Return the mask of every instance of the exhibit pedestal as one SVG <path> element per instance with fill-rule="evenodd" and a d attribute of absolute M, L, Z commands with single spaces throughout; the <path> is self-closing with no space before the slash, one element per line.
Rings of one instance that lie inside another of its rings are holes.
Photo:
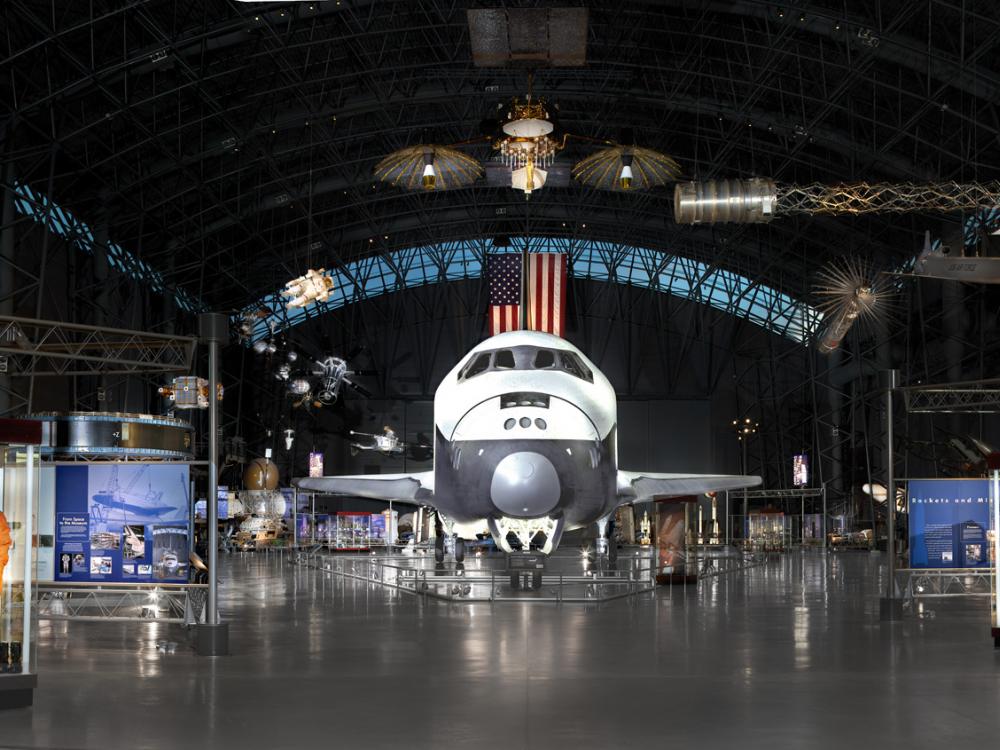
<path fill-rule="evenodd" d="M 903 600 L 900 598 L 890 598 L 884 597 L 880 599 L 880 619 L 883 621 L 895 621 L 903 619 Z"/>
<path fill-rule="evenodd" d="M 200 623 L 195 626 L 195 649 L 197 654 L 203 656 L 229 656 L 229 642 L 228 623 L 210 624 Z"/>
<path fill-rule="evenodd" d="M 5 674 L 0 677 L 0 710 L 30 707 L 33 703 L 33 696 L 34 690 L 37 686 L 38 678 L 36 674 L 25 674 L 19 675 Z"/>

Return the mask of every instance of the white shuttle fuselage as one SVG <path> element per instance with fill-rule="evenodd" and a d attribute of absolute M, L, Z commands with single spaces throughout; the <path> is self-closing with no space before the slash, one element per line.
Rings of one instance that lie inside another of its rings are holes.
<path fill-rule="evenodd" d="M 693 494 L 710 490 L 732 489 L 759 484 L 759 477 L 710 475 L 635 473 L 617 469 L 617 403 L 614 390 L 607 378 L 579 349 L 560 337 L 530 330 L 498 334 L 479 344 L 448 373 L 436 391 L 434 405 L 434 471 L 411 474 L 304 478 L 295 481 L 300 488 L 323 492 L 416 502 L 434 507 L 460 538 L 487 526 L 500 547 L 509 552 L 513 540 L 549 553 L 556 547 L 563 532 L 604 520 L 621 504 L 663 496 Z"/>
<path fill-rule="evenodd" d="M 617 504 L 616 396 L 610 382 L 578 349 L 564 339 L 546 333 L 517 331 L 496 335 L 474 348 L 443 380 L 435 395 L 434 497 L 437 509 L 461 525 L 487 522 L 494 534 L 532 519 L 553 519 L 553 532 L 583 527 L 609 514 Z"/>

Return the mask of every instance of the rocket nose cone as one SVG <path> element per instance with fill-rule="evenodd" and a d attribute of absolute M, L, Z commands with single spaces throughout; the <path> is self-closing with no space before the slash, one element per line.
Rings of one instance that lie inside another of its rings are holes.
<path fill-rule="evenodd" d="M 534 452 L 517 452 L 504 457 L 497 466 L 494 472 L 491 484 L 491 497 L 495 507 L 505 515 L 516 517 L 537 517 L 546 515 L 557 506 L 561 493 L 561 485 L 555 468 L 549 459 L 542 455 Z"/>

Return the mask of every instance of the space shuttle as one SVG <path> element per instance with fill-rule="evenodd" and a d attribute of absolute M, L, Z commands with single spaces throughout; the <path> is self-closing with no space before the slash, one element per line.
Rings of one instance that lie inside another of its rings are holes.
<path fill-rule="evenodd" d="M 534 331 L 513 331 L 492 336 L 472 349 L 445 377 L 435 393 L 433 470 L 427 472 L 302 478 L 294 482 L 301 490 L 427 505 L 437 510 L 456 562 L 464 557 L 464 541 L 487 527 L 499 548 L 505 551 L 536 549 L 547 555 L 556 549 L 564 532 L 597 524 L 605 549 L 608 520 L 619 506 L 651 499 L 749 487 L 761 484 L 758 476 L 653 473 L 619 470 L 617 450 L 617 399 L 609 380 L 577 347 L 555 335 Z"/>

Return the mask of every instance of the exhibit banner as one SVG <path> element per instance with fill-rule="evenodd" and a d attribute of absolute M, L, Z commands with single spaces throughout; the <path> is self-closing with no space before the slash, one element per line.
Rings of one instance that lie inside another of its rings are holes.
<path fill-rule="evenodd" d="M 804 454 L 797 454 L 793 456 L 793 465 L 792 469 L 793 475 L 793 487 L 806 487 L 809 483 L 809 462 L 808 455 Z"/>
<path fill-rule="evenodd" d="M 666 501 L 657 503 L 656 508 L 657 517 L 656 538 L 658 553 L 658 573 L 666 575 L 685 574 L 687 552 L 686 547 L 687 526 L 686 519 L 688 503 L 682 500 L 672 502 Z"/>
<path fill-rule="evenodd" d="M 130 463 L 56 467 L 55 490 L 56 580 L 105 582 L 186 581 L 188 565 L 189 467 L 183 464 L 150 464 Z"/>
<path fill-rule="evenodd" d="M 909 524 L 910 568 L 966 568 L 989 567 L 990 561 L 987 543 L 987 532 L 990 526 L 990 498 L 989 481 L 985 479 L 944 479 L 940 480 L 909 480 L 907 493 Z"/>
<path fill-rule="evenodd" d="M 309 452 L 309 477 L 322 477 L 324 470 L 324 454 L 321 452 Z"/>

